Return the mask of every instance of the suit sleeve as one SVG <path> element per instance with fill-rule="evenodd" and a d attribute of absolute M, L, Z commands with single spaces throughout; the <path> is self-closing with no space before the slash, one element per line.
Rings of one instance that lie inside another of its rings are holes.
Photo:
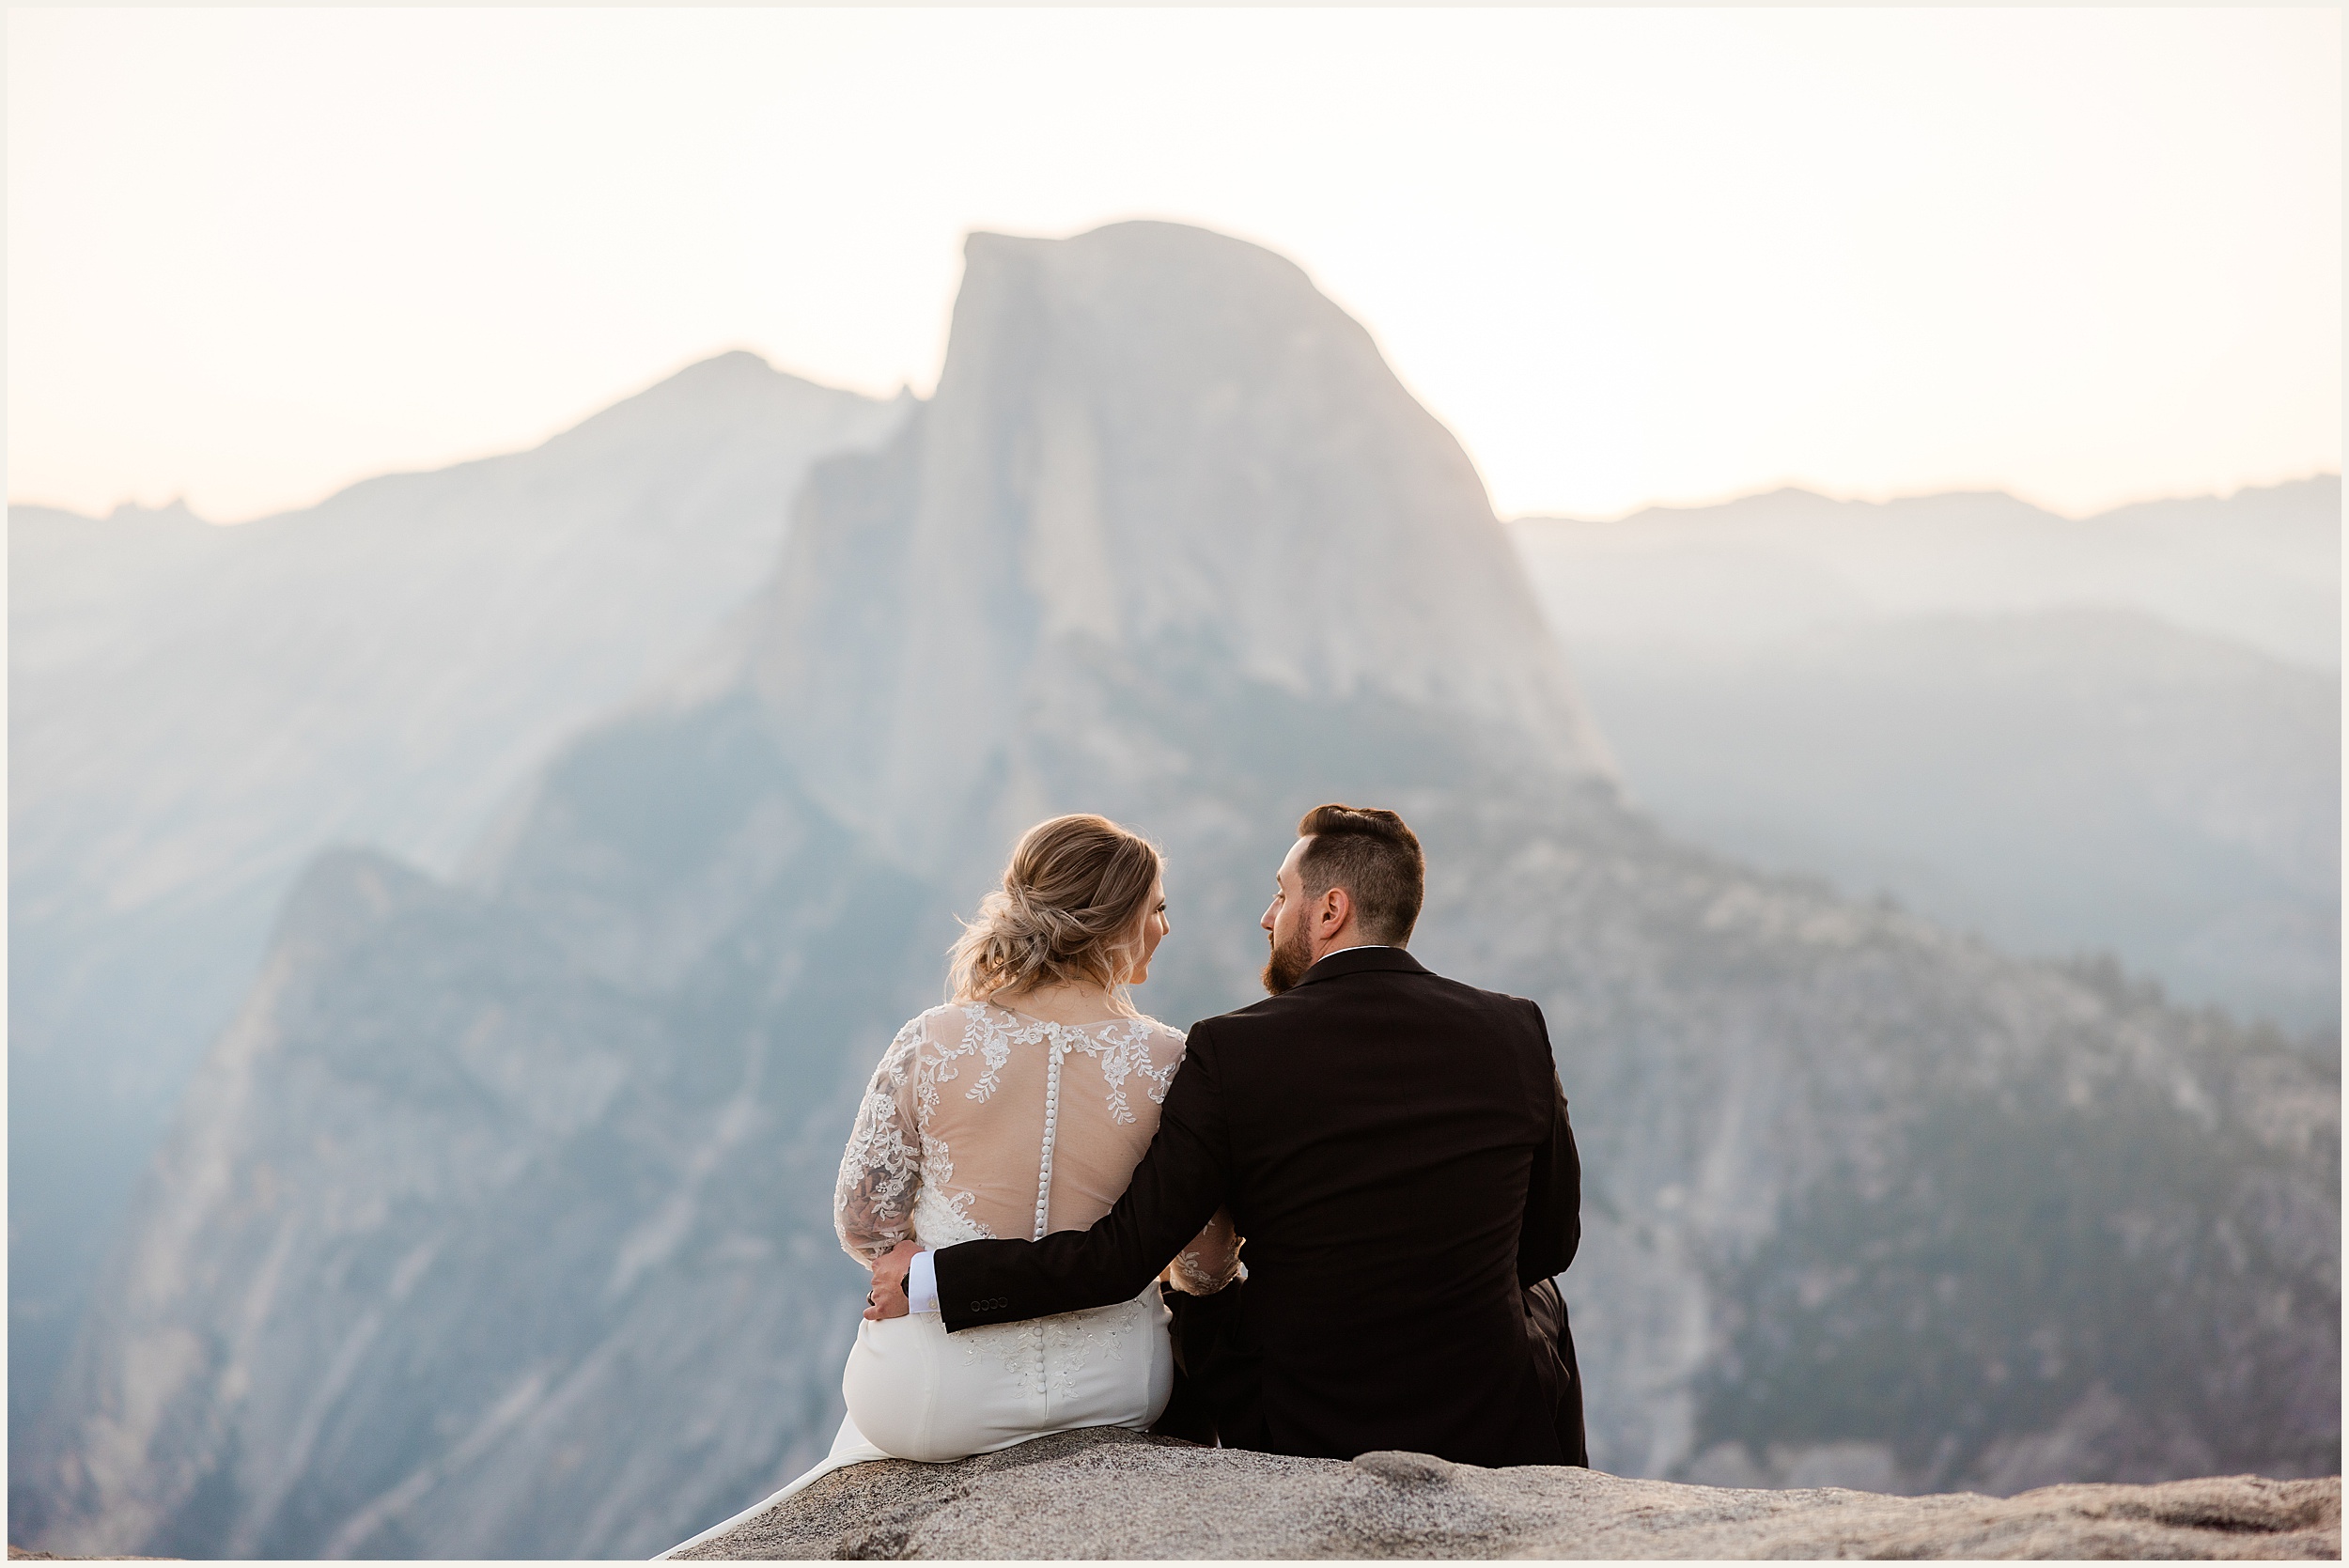
<path fill-rule="evenodd" d="M 1183 1063 L 1167 1094 L 1158 1129 L 1118 1203 L 1088 1230 L 1055 1233 L 1040 1241 L 1008 1239 L 968 1242 L 940 1250 L 933 1255 L 940 1306 L 947 1331 L 1077 1311 L 1133 1298 L 1198 1234 L 1224 1202 L 1229 1158 L 1228 1135 L 1211 1039 L 1205 1024 L 1191 1032 Z"/>
<path fill-rule="evenodd" d="M 1564 1272 L 1579 1250 L 1580 1178 L 1579 1155 L 1572 1133 L 1563 1084 L 1553 1066 L 1549 1076 L 1549 1126 L 1535 1149 L 1520 1236 L 1517 1277 L 1523 1286 Z M 1544 1055 L 1548 1056 L 1547 1031 L 1542 1025 Z"/>

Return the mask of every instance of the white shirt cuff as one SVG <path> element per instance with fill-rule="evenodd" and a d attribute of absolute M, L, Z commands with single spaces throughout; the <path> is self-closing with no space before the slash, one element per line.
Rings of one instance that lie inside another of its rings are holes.
<path fill-rule="evenodd" d="M 913 1313 L 936 1312 L 940 1311 L 932 1251 L 926 1250 L 916 1253 L 910 1261 L 906 1282 L 910 1312 Z"/>

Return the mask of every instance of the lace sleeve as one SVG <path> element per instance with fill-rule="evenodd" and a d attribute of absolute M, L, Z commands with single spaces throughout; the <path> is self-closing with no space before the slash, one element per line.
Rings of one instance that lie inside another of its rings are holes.
<path fill-rule="evenodd" d="M 1219 1209 L 1204 1229 L 1169 1265 L 1162 1277 L 1187 1295 L 1208 1296 L 1222 1290 L 1239 1272 L 1238 1252 L 1243 1241 L 1237 1236 L 1228 1209 Z"/>
<path fill-rule="evenodd" d="M 917 1115 L 915 1072 L 922 1035 L 922 1018 L 915 1018 L 899 1032 L 886 1051 L 863 1096 L 842 1160 L 835 1193 L 835 1229 L 845 1250 L 867 1267 L 910 1234 L 910 1216 L 920 1179 L 920 1139 Z"/>

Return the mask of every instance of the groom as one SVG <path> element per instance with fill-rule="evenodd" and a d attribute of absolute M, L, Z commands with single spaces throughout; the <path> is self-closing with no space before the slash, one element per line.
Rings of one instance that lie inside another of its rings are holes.
<path fill-rule="evenodd" d="M 1579 1165 L 1543 1018 L 1533 1002 L 1466 986 L 1429 972 L 1405 951 L 1423 898 L 1423 859 L 1417 839 L 1395 813 L 1331 804 L 1305 815 L 1262 923 L 1269 935 L 1268 1001 L 1195 1025 L 1152 1142 L 1117 1205 L 1088 1231 L 895 1253 L 876 1272 L 873 1317 L 917 1310 L 941 1310 L 949 1332 L 1130 1299 L 1225 1204 L 1246 1240 L 1247 1281 L 1212 1298 L 1181 1301 L 1178 1342 L 1193 1378 L 1214 1360 L 1218 1421 L 1225 1446 L 1343 1459 L 1374 1450 L 1408 1450 L 1477 1465 L 1586 1464 L 1581 1389 L 1563 1302 L 1552 1281 L 1579 1246 Z"/>

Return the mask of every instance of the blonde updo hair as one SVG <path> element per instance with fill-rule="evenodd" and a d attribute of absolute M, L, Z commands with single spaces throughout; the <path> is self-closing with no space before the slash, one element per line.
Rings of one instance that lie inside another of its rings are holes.
<path fill-rule="evenodd" d="M 983 1001 L 1002 991 L 1020 992 L 1040 985 L 1084 982 L 1103 986 L 1122 1004 L 1124 985 L 1137 955 L 1143 926 L 1162 873 L 1162 856 L 1155 845 L 1099 815 L 1081 814 L 1051 818 L 1030 829 L 1019 840 L 1003 873 L 1001 891 L 989 893 L 952 950 L 948 986 L 953 1001 Z"/>

